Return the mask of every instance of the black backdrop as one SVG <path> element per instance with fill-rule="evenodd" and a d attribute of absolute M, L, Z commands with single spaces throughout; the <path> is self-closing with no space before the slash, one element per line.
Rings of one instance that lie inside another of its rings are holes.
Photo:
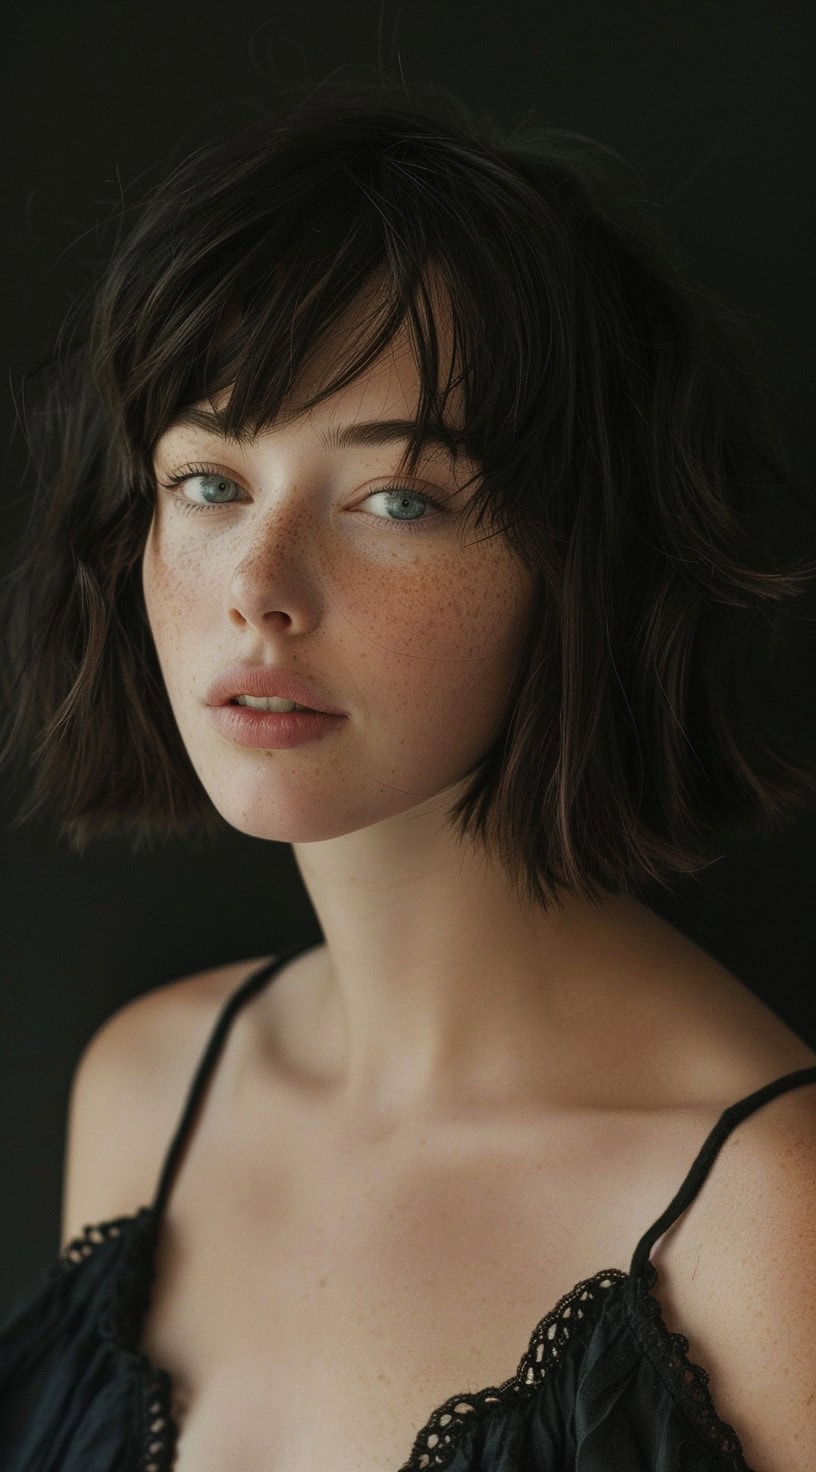
<path fill-rule="evenodd" d="M 24 514 L 25 443 L 16 421 L 22 373 L 40 360 L 74 296 L 85 290 L 99 254 L 95 225 L 162 174 L 166 160 L 247 119 L 246 100 L 295 77 L 315 83 L 336 69 L 383 66 L 406 81 L 432 79 L 503 115 L 535 104 L 555 124 L 597 136 L 642 165 L 672 227 L 713 287 L 759 315 L 769 374 L 804 478 L 813 458 L 813 304 L 814 8 L 809 0 L 720 0 L 720 4 L 577 0 L 561 5 L 482 0 L 379 0 L 231 0 L 230 5 L 149 0 L 15 0 L 6 8 L 2 122 L 4 367 L 1 485 L 3 572 Z M 46 818 L 19 830 L 9 826 L 18 793 L 0 791 L 0 1147 L 0 1312 L 58 1251 L 65 1119 L 69 1082 L 82 1047 L 103 1020 L 127 1000 L 176 976 L 321 937 L 289 848 L 228 832 L 213 846 L 177 841 L 135 857 L 124 842 L 105 840 L 78 858 Z M 696 879 L 676 879 L 676 896 L 650 890 L 647 901 L 731 969 L 815 1047 L 816 826 L 807 819 L 785 838 L 735 849 Z M 801 678 L 790 694 L 804 730 L 814 731 L 812 640 L 802 643 Z"/>

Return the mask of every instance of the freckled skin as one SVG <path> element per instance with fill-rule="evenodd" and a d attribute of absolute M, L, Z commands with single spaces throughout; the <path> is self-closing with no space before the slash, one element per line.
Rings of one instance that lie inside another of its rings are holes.
<path fill-rule="evenodd" d="M 547 911 L 523 906 L 498 858 L 470 835 L 463 839 L 446 815 L 504 725 L 509 694 L 537 600 L 536 579 L 505 539 L 459 515 L 472 491 L 463 488 L 479 467 L 463 459 L 454 466 L 434 446 L 411 482 L 395 473 L 405 444 L 326 451 L 319 437 L 331 424 L 416 416 L 420 384 L 410 344 L 399 336 L 365 375 L 300 419 L 291 415 L 241 450 L 195 429 L 177 427 L 155 447 L 159 483 L 198 461 L 229 477 L 233 501 L 214 510 L 184 512 L 179 494 L 201 502 L 214 491 L 198 478 L 158 495 L 141 567 L 147 612 L 172 709 L 191 761 L 216 809 L 231 826 L 250 836 L 289 843 L 326 941 L 303 961 L 291 992 L 279 983 L 256 1003 L 297 1075 L 319 1083 L 330 1116 L 364 1131 L 459 1105 L 466 1099 L 540 1098 L 566 1077 L 598 1079 L 598 1059 L 614 1058 L 615 1074 L 634 1033 L 611 976 L 632 973 L 631 955 L 652 932 L 650 913 L 630 896 L 608 896 L 597 906 L 574 894 Z M 290 749 L 244 748 L 220 734 L 204 706 L 205 691 L 219 670 L 238 659 L 276 664 L 303 675 L 348 717 L 324 738 Z M 395 528 L 396 503 L 365 498 L 389 483 L 408 484 L 443 503 L 423 513 L 416 531 Z M 330 337 L 305 367 L 293 405 L 311 396 L 337 362 Z M 615 992 L 614 1006 L 599 999 L 602 984 Z M 610 1037 L 611 1016 L 620 1016 L 620 1036 Z"/>
<path fill-rule="evenodd" d="M 327 839 L 388 818 L 458 783 L 490 745 L 502 726 L 516 656 L 532 609 L 533 578 L 504 539 L 454 519 L 470 491 L 457 494 L 449 510 L 426 507 L 421 531 L 397 529 L 393 501 L 364 501 L 377 487 L 394 480 L 443 499 L 477 469 L 470 461 L 453 469 L 433 447 L 412 482 L 395 474 L 403 444 L 325 452 L 316 429 L 357 419 L 415 416 L 419 378 L 407 342 L 398 338 L 370 372 L 302 419 L 262 435 L 253 447 L 236 449 L 197 429 L 179 427 L 160 440 L 154 463 L 160 482 L 190 461 L 212 463 L 238 482 L 231 492 L 237 501 L 210 511 L 184 513 L 180 499 L 204 500 L 200 478 L 170 492 L 159 490 L 141 565 L 146 607 L 171 706 L 191 761 L 216 808 L 231 825 L 250 835 L 288 842 Z M 321 741 L 290 749 L 243 749 L 217 732 L 203 704 L 205 690 L 219 669 L 236 659 L 279 664 L 307 678 L 348 716 L 342 726 Z"/>

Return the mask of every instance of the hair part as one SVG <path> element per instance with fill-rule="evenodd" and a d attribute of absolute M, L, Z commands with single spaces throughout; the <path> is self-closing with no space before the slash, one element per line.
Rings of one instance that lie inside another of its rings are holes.
<path fill-rule="evenodd" d="M 663 230 L 646 184 L 631 164 L 598 141 L 529 119 L 507 128 L 438 87 L 413 88 L 417 102 L 395 85 L 333 82 L 316 93 L 290 89 L 236 133 L 195 150 L 147 194 L 128 233 L 119 232 L 100 278 L 66 318 L 25 431 L 34 467 L 31 514 L 3 594 L 9 715 L 0 764 L 25 758 L 34 780 L 18 824 L 51 804 L 76 851 L 101 833 L 126 832 L 136 848 L 159 836 L 224 828 L 186 753 L 171 711 L 144 606 L 140 567 L 155 502 L 152 450 L 180 408 L 230 395 L 219 413 L 224 436 L 238 440 L 314 407 L 364 373 L 407 324 L 421 382 L 416 428 L 399 468 L 414 473 L 428 423 L 443 424 L 479 468 L 465 514 L 478 533 L 504 536 L 538 580 L 538 600 L 500 735 L 447 815 L 461 836 L 477 839 L 501 860 L 524 903 L 546 907 L 566 888 L 591 899 L 708 866 L 727 839 L 780 830 L 816 798 L 816 767 L 777 718 L 787 608 L 805 594 L 816 565 L 784 560 L 770 549 L 783 495 L 799 494 L 744 315 L 700 285 Z M 316 346 L 359 306 L 328 381 L 304 402 L 295 393 Z M 449 328 L 450 361 L 440 352 L 440 307 Z M 462 409 L 451 424 L 451 395 Z"/>

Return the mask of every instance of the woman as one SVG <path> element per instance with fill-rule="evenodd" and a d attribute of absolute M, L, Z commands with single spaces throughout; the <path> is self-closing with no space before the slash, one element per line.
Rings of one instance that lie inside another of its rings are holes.
<path fill-rule="evenodd" d="M 41 420 L 52 455 L 8 605 L 16 688 L 7 751 L 38 748 L 35 805 L 53 800 L 74 845 L 123 823 L 135 834 L 220 826 L 291 845 L 325 940 L 174 981 L 118 1011 L 89 1042 L 75 1075 L 70 1108 L 62 1255 L 0 1335 L 0 1440 L 9 1472 L 421 1469 L 804 1472 L 816 1464 L 813 1378 L 816 1139 L 816 1054 L 727 970 L 638 899 L 641 883 L 713 863 L 721 840 L 813 802 L 814 772 L 770 722 L 775 606 L 798 595 L 809 574 L 774 563 L 756 531 L 757 500 L 788 485 L 723 307 L 702 299 L 658 231 L 622 161 L 590 140 L 529 124 L 508 134 L 448 96 L 334 87 L 192 155 L 152 193 L 97 288 L 86 342 L 65 356 Z"/>

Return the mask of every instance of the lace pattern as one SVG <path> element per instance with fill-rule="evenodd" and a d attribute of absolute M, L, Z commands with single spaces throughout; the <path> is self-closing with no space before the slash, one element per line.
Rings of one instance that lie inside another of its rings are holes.
<path fill-rule="evenodd" d="M 80 1235 L 68 1243 L 58 1257 L 58 1266 L 63 1272 L 70 1271 L 93 1253 L 94 1249 L 104 1241 L 121 1235 L 121 1229 L 118 1223 L 113 1221 L 85 1227 Z"/>
<path fill-rule="evenodd" d="M 580 1281 L 537 1324 L 515 1374 L 498 1387 L 487 1387 L 472 1394 L 454 1395 L 434 1411 L 416 1438 L 408 1461 L 400 1468 L 398 1472 L 422 1472 L 429 1468 L 445 1468 L 451 1461 L 466 1425 L 497 1403 L 514 1396 L 532 1392 L 556 1369 L 562 1358 L 567 1343 L 574 1333 L 573 1326 L 584 1318 L 585 1312 L 581 1305 L 594 1300 L 597 1294 L 606 1291 L 616 1282 L 627 1278 L 627 1274 L 618 1269 L 608 1269 Z"/>
<path fill-rule="evenodd" d="M 736 1429 L 717 1414 L 709 1388 L 709 1373 L 705 1368 L 688 1360 L 689 1341 L 683 1334 L 669 1330 L 663 1317 L 662 1306 L 650 1291 L 658 1280 L 658 1272 L 651 1260 L 647 1260 L 643 1274 L 636 1285 L 635 1314 L 627 1308 L 627 1316 L 641 1346 L 677 1404 L 683 1411 L 692 1426 L 736 1472 L 750 1472 Z"/>
<path fill-rule="evenodd" d="M 152 1368 L 144 1384 L 140 1420 L 142 1431 L 142 1443 L 138 1465 L 139 1472 L 170 1472 L 174 1459 L 177 1440 L 177 1428 L 169 1409 L 172 1393 L 168 1373 L 162 1369 Z"/>
<path fill-rule="evenodd" d="M 168 1372 L 152 1364 L 148 1357 L 134 1346 L 144 1316 L 150 1290 L 157 1222 L 150 1208 L 141 1208 L 135 1215 L 84 1227 L 82 1233 L 68 1244 L 58 1258 L 57 1271 L 73 1272 L 107 1241 L 125 1236 L 122 1259 L 111 1279 L 97 1322 L 100 1337 L 116 1348 L 126 1347 L 133 1355 L 138 1369 L 139 1400 L 138 1423 L 141 1446 L 134 1472 L 171 1472 L 178 1436 L 178 1427 L 172 1411 L 173 1388 Z"/>
<path fill-rule="evenodd" d="M 68 1244 L 58 1258 L 57 1271 L 73 1272 L 107 1241 L 123 1237 L 122 1256 L 110 1277 L 97 1322 L 101 1338 L 131 1347 L 145 1310 L 150 1289 L 156 1231 L 156 1224 L 148 1208 L 143 1208 L 134 1215 L 83 1227 L 82 1233 Z"/>

